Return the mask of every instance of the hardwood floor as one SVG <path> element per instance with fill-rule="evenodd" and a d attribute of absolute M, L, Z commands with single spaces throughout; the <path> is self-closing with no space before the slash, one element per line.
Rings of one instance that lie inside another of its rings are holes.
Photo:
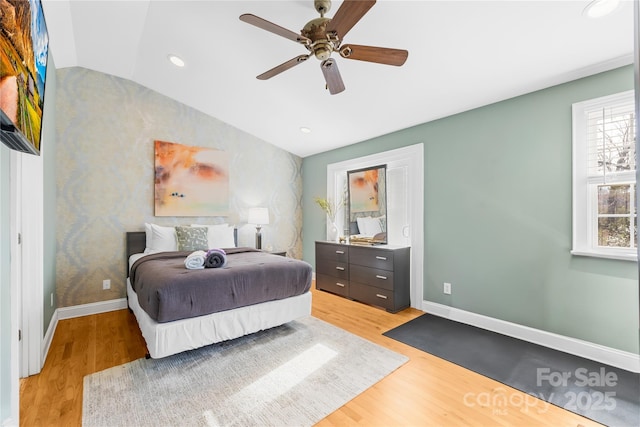
<path fill-rule="evenodd" d="M 410 361 L 318 423 L 320 427 L 365 425 L 394 426 L 464 426 L 468 425 L 489 426 L 598 426 L 599 424 L 530 396 L 502 384 L 386 337 L 383 333 L 422 314 L 419 310 L 409 309 L 393 314 L 314 289 L 312 315 L 371 341 L 408 356 Z M 81 426 L 82 416 L 83 376 L 145 356 L 146 348 L 134 317 L 127 309 L 113 312 L 59 321 L 46 362 L 40 374 L 20 380 L 20 418 L 22 426 Z"/>

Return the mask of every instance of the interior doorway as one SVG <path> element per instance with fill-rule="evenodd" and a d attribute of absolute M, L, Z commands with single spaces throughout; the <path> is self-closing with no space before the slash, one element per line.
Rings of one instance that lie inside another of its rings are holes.
<path fill-rule="evenodd" d="M 17 372 L 20 378 L 40 373 L 42 365 L 43 310 L 43 270 L 42 263 L 43 241 L 43 167 L 41 157 L 11 152 L 11 280 L 12 306 L 16 308 L 15 325 L 16 334 L 12 341 L 12 353 L 16 355 L 12 359 L 12 372 Z"/>
<path fill-rule="evenodd" d="M 364 168 L 369 166 L 386 164 L 387 173 L 386 179 L 387 191 L 387 238 L 390 245 L 411 246 L 411 306 L 422 311 L 423 294 L 424 234 L 424 152 L 423 143 L 361 157 L 327 165 L 327 196 L 335 200 L 341 200 L 346 187 L 347 171 Z M 344 205 L 338 210 L 336 224 L 339 230 L 345 229 L 345 222 Z"/>

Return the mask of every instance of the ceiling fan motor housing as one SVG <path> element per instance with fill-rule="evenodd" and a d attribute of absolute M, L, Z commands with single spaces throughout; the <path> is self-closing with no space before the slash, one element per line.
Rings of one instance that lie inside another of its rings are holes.
<path fill-rule="evenodd" d="M 327 38 L 326 33 L 326 28 L 331 19 L 329 18 L 320 17 L 312 20 L 307 23 L 301 31 L 301 34 L 311 40 L 312 42 L 308 49 L 313 52 L 316 57 L 320 60 L 325 60 L 329 58 L 335 47 L 334 43 Z"/>

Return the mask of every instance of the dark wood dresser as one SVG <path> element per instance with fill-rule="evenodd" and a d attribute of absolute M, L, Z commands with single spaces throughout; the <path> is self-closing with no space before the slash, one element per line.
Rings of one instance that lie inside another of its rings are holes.
<path fill-rule="evenodd" d="M 317 241 L 315 246 L 316 250 L 316 288 L 369 304 L 381 307 L 392 313 L 402 310 L 410 306 L 410 247 L 378 246 L 366 246 L 342 244 L 321 241 Z"/>

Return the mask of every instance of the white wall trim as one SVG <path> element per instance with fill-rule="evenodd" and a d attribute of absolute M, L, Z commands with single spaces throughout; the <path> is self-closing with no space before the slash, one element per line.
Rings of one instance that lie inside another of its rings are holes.
<path fill-rule="evenodd" d="M 15 253 L 18 258 L 15 268 L 20 270 L 18 286 L 20 286 L 20 309 L 22 337 L 20 376 L 25 377 L 39 373 L 43 365 L 42 355 L 43 321 L 43 292 L 44 282 L 42 257 L 43 251 L 43 223 L 44 219 L 43 202 L 43 162 L 42 157 L 18 153 L 14 157 L 14 163 L 16 170 L 16 190 L 29 197 L 18 196 L 15 215 L 20 218 L 15 225 L 19 227 L 12 234 L 16 237 L 19 232 L 23 242 L 16 248 L 21 254 Z"/>
<path fill-rule="evenodd" d="M 41 346 L 42 350 L 42 356 L 41 360 L 43 361 L 43 366 L 49 351 L 57 326 L 59 318 L 57 309 L 55 310 L 50 321 L 49 326 L 44 336 L 43 341 Z"/>
<path fill-rule="evenodd" d="M 337 200 L 342 192 L 342 187 L 339 183 L 341 175 L 345 180 L 347 171 L 351 169 L 357 169 L 378 164 L 396 165 L 400 163 L 408 164 L 409 169 L 408 210 L 410 223 L 409 228 L 411 243 L 411 266 L 410 293 L 411 307 L 419 309 L 424 296 L 423 294 L 424 282 L 423 274 L 424 252 L 424 143 L 419 143 L 335 163 L 327 164 L 327 196 Z"/>
<path fill-rule="evenodd" d="M 459 309 L 430 301 L 423 301 L 423 311 L 431 314 L 491 331 L 582 357 L 632 372 L 640 373 L 640 355 L 604 346 L 590 342 L 549 332 Z"/>
<path fill-rule="evenodd" d="M 2 421 L 4 425 L 19 425 L 19 413 L 20 379 L 22 371 L 22 357 L 23 341 L 18 340 L 18 330 L 22 330 L 22 300 L 21 253 L 17 238 L 20 228 L 20 196 L 21 192 L 19 179 L 20 165 L 17 152 L 11 150 L 10 159 L 10 179 L 13 183 L 10 192 L 10 234 L 11 238 L 10 249 L 11 305 L 11 333 L 12 333 L 10 353 L 10 378 L 11 382 L 10 397 L 10 417 Z"/>
<path fill-rule="evenodd" d="M 127 308 L 128 307 L 126 298 L 120 298 L 111 300 L 97 302 L 73 306 L 59 308 L 56 310 L 57 318 L 61 320 L 108 312 Z"/>

